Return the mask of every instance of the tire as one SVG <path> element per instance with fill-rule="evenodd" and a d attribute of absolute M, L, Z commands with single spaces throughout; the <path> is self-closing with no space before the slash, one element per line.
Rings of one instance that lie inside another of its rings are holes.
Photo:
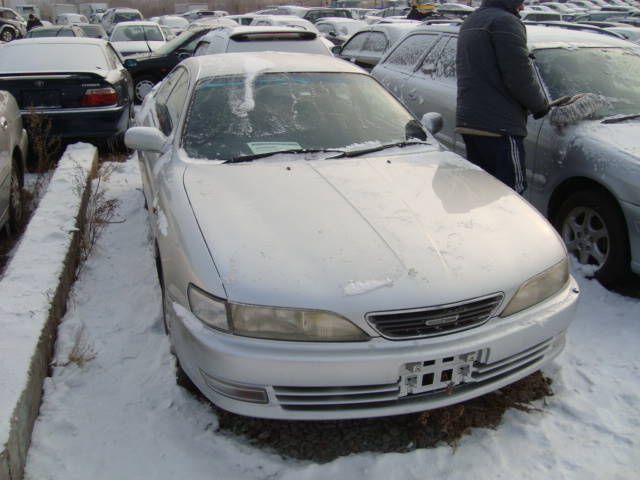
<path fill-rule="evenodd" d="M 573 193 L 562 203 L 553 219 L 553 223 L 567 246 L 569 253 L 575 255 L 579 263 L 596 266 L 595 276 L 604 286 L 612 286 L 617 284 L 628 276 L 630 269 L 630 252 L 627 228 L 625 220 L 618 205 L 609 195 L 597 190 L 586 190 Z"/>
<path fill-rule="evenodd" d="M 9 217 L 9 229 L 15 233 L 21 228 L 24 220 L 24 205 L 23 201 L 24 199 L 22 189 L 22 182 L 15 160 L 12 166 L 10 185 Z"/>
<path fill-rule="evenodd" d="M 157 82 L 154 77 L 148 76 L 141 76 L 134 79 L 134 99 L 136 104 L 141 104 L 145 97 L 151 90 Z"/>
<path fill-rule="evenodd" d="M 16 38 L 16 35 L 14 31 L 10 28 L 5 28 L 0 34 L 0 40 L 1 40 L 5 42 L 10 42 Z"/>

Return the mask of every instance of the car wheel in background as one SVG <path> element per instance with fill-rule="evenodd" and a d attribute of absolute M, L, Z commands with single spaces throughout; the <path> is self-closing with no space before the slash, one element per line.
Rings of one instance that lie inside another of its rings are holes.
<path fill-rule="evenodd" d="M 22 225 L 24 218 L 24 210 L 22 188 L 22 182 L 20 178 L 19 172 L 14 162 L 12 169 L 10 183 L 9 221 L 9 227 L 12 232 L 17 232 Z"/>
<path fill-rule="evenodd" d="M 142 103 L 146 95 L 152 90 L 156 83 L 155 79 L 149 76 L 142 76 L 134 79 L 134 91 L 135 103 L 138 104 Z"/>
<path fill-rule="evenodd" d="M 570 254 L 574 255 L 581 264 L 596 266 L 595 276 L 605 285 L 614 285 L 626 277 L 629 271 L 630 253 L 626 226 L 624 218 L 616 202 L 609 196 L 602 192 L 595 190 L 579 191 L 572 194 L 562 203 L 556 214 L 553 222 L 565 243 Z"/>
<path fill-rule="evenodd" d="M 12 29 L 8 28 L 5 28 L 0 34 L 0 40 L 4 41 L 5 42 L 9 42 L 15 39 L 15 33 Z"/>

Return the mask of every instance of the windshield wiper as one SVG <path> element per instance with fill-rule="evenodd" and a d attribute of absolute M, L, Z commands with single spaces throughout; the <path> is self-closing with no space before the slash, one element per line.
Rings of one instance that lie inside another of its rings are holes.
<path fill-rule="evenodd" d="M 305 149 L 301 148 L 299 149 L 291 149 L 247 155 L 236 156 L 224 162 L 225 163 L 236 163 L 247 162 L 279 154 L 296 154 L 313 153 L 336 152 L 340 155 L 330 158 L 335 158 L 342 157 L 345 152 L 340 149 Z"/>
<path fill-rule="evenodd" d="M 411 140 L 379 145 L 379 146 L 356 150 L 346 151 L 342 154 L 333 158 L 348 157 L 354 157 L 368 154 L 377 152 L 382 150 L 397 147 L 395 148 L 400 148 L 413 145 L 429 145 L 430 143 L 425 141 L 417 140 Z"/>
<path fill-rule="evenodd" d="M 640 118 L 640 113 L 634 113 L 636 114 L 623 115 L 610 117 L 605 119 L 600 122 L 604 124 L 608 124 L 619 123 L 628 120 L 634 119 L 636 118 Z"/>

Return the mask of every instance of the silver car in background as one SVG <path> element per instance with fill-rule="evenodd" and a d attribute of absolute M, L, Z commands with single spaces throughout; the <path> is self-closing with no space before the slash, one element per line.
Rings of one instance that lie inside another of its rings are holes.
<path fill-rule="evenodd" d="M 525 197 L 551 220 L 562 236 L 569 250 L 582 263 L 591 266 L 604 284 L 624 281 L 630 271 L 640 274 L 640 125 L 640 49 L 634 44 L 608 36 L 559 28 L 527 26 L 528 40 L 536 68 L 549 99 L 581 93 L 593 93 L 602 96 L 606 104 L 591 116 L 574 125 L 559 127 L 551 124 L 548 116 L 539 120 L 529 118 L 528 135 L 525 141 L 528 187 Z M 437 137 L 445 146 L 462 155 L 465 149 L 461 136 L 455 133 L 457 26 L 425 26 L 417 29 L 401 41 L 381 61 L 372 74 L 392 92 L 418 117 L 428 112 L 439 112 L 444 118 L 444 128 Z"/>
<path fill-rule="evenodd" d="M 9 226 L 10 230 L 14 231 L 18 229 L 22 222 L 23 211 L 22 192 L 28 143 L 27 133 L 23 128 L 20 110 L 14 98 L 9 92 L 0 90 L 0 227 Z"/>
<path fill-rule="evenodd" d="M 243 53 L 194 57 L 179 64 L 143 102 L 138 126 L 128 130 L 126 143 L 137 150 L 161 279 L 166 326 L 178 361 L 179 379 L 188 376 L 201 392 L 221 408 L 244 415 L 285 419 L 337 419 L 400 414 L 444 406 L 489 392 L 523 377 L 545 365 L 563 349 L 566 330 L 572 320 L 578 296 L 575 282 L 569 275 L 566 250 L 552 226 L 514 192 L 452 152 L 445 152 L 425 129 L 437 130 L 437 123 L 426 117 L 420 122 L 370 76 L 357 67 L 329 56 L 282 53 Z"/>

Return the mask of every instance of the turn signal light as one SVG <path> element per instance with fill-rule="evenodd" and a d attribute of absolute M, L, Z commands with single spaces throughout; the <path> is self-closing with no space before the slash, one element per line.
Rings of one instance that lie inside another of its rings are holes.
<path fill-rule="evenodd" d="M 90 89 L 86 90 L 81 101 L 81 106 L 86 107 L 91 107 L 110 106 L 117 105 L 118 101 L 118 94 L 113 88 L 109 87 L 108 88 Z"/>

